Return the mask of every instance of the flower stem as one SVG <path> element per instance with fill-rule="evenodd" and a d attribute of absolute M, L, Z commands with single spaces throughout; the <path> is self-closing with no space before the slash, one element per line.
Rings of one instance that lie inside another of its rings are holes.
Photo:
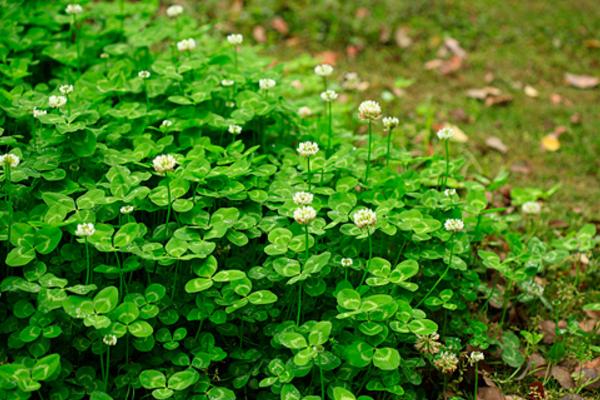
<path fill-rule="evenodd" d="M 85 243 L 86 263 L 86 285 L 89 285 L 91 280 L 91 267 L 90 256 L 88 239 L 89 238 L 85 237 Z"/>
<path fill-rule="evenodd" d="M 365 174 L 365 186 L 368 186 L 368 182 L 370 166 L 371 158 L 372 137 L 372 122 L 373 121 L 369 120 L 368 125 L 368 149 L 367 162 Z"/>
<path fill-rule="evenodd" d="M 319 369 L 320 376 L 321 392 L 321 399 L 324 400 L 325 400 L 325 386 L 323 370 L 320 366 Z"/>
<path fill-rule="evenodd" d="M 449 176 L 449 147 L 448 140 L 444 140 L 445 146 L 445 157 L 446 165 L 445 174 L 443 182 L 443 190 L 445 190 L 447 185 L 447 183 Z"/>
<path fill-rule="evenodd" d="M 475 363 L 475 374 L 474 389 L 474 393 L 473 400 L 477 400 L 478 388 L 478 363 Z"/>
<path fill-rule="evenodd" d="M 300 282 L 298 286 L 298 296 L 297 307 L 296 326 L 300 326 L 301 317 L 302 303 L 302 290 L 303 290 L 302 286 L 302 282 Z"/>
<path fill-rule="evenodd" d="M 312 179 L 311 174 L 310 161 L 310 157 L 307 157 L 307 164 L 308 188 L 309 193 L 311 190 L 312 185 L 311 181 Z"/>
<path fill-rule="evenodd" d="M 392 133 L 393 129 L 391 127 L 388 131 L 387 143 L 386 162 L 386 167 L 390 166 L 389 165 L 390 159 L 391 145 L 391 141 Z"/>
<path fill-rule="evenodd" d="M 11 166 L 7 163 L 5 166 L 5 190 L 7 198 L 8 208 L 8 224 L 7 241 L 7 245 L 10 249 L 11 233 L 12 228 L 13 210 L 12 199 L 10 190 L 11 180 Z"/>
<path fill-rule="evenodd" d="M 504 293 L 503 300 L 502 312 L 501 317 L 499 324 L 501 328 L 504 324 L 508 308 L 510 294 L 512 291 L 513 285 L 513 281 L 509 279 L 509 283 Z"/>
<path fill-rule="evenodd" d="M 330 154 L 332 143 L 332 102 L 330 101 L 328 102 L 327 103 L 328 123 L 328 136 L 327 151 L 326 155 L 330 155 Z"/>
<path fill-rule="evenodd" d="M 238 46 L 234 47 L 234 67 L 236 72 L 238 72 Z"/>
<path fill-rule="evenodd" d="M 363 273 L 359 286 L 363 284 L 365 280 L 368 273 L 368 266 L 370 261 L 372 257 L 372 238 L 370 230 L 370 228 L 367 228 L 368 238 L 368 244 L 369 252 L 367 264 L 365 267 L 365 271 Z"/>
<path fill-rule="evenodd" d="M 427 293 L 415 306 L 415 308 L 419 307 L 433 292 L 445 277 L 449 270 L 451 266 L 452 259 L 454 250 L 454 245 L 453 236 L 451 236 L 450 240 L 452 241 L 450 249 L 450 255 L 448 263 L 445 269 L 441 275 L 435 283 L 430 289 Z"/>
<path fill-rule="evenodd" d="M 106 372 L 104 378 L 104 385 L 105 391 L 108 391 L 108 378 L 110 371 L 110 346 L 107 347 L 106 358 L 106 363 L 105 368 L 106 366 Z"/>
<path fill-rule="evenodd" d="M 169 219 L 170 221 L 171 207 L 172 203 L 171 202 L 171 195 L 170 182 L 168 174 L 166 174 L 167 182 L 168 205 L 166 220 L 165 224 L 168 230 Z"/>

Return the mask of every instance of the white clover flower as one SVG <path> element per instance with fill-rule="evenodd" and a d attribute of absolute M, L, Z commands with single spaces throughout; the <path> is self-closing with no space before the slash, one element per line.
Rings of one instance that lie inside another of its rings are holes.
<path fill-rule="evenodd" d="M 484 355 L 482 352 L 474 351 L 472 352 L 471 352 L 468 358 L 468 361 L 470 365 L 473 365 L 479 362 L 484 360 Z"/>
<path fill-rule="evenodd" d="M 317 154 L 319 150 L 319 148 L 318 144 L 314 142 L 306 141 L 307 142 L 303 142 L 299 143 L 297 150 L 300 155 L 304 157 L 309 157 Z"/>
<path fill-rule="evenodd" d="M 326 90 L 320 94 L 321 99 L 326 102 L 331 102 L 337 99 L 338 98 L 338 94 L 333 90 Z"/>
<path fill-rule="evenodd" d="M 163 174 L 174 170 L 176 166 L 177 162 L 175 158 L 169 154 L 164 155 L 159 155 L 153 159 L 153 167 L 156 172 L 160 174 Z"/>
<path fill-rule="evenodd" d="M 166 11 L 167 16 L 171 18 L 174 18 L 182 14 L 184 10 L 182 6 L 177 4 L 172 4 L 174 5 L 169 6 Z"/>
<path fill-rule="evenodd" d="M 238 46 L 242 44 L 243 42 L 243 35 L 241 34 L 231 34 L 227 36 L 227 40 L 231 45 Z"/>
<path fill-rule="evenodd" d="M 262 90 L 267 90 L 271 89 L 276 86 L 276 81 L 272 79 L 264 78 L 266 79 L 260 79 L 259 82 L 259 88 Z"/>
<path fill-rule="evenodd" d="M 0 165 L 3 166 L 9 166 L 13 168 L 17 167 L 20 163 L 20 158 L 16 155 L 11 153 L 7 153 L 3 155 L 0 155 Z"/>
<path fill-rule="evenodd" d="M 131 213 L 134 211 L 134 207 L 130 205 L 127 205 L 120 207 L 120 213 L 126 215 Z"/>
<path fill-rule="evenodd" d="M 138 77 L 142 79 L 146 79 L 150 78 L 151 74 L 149 71 L 145 70 L 142 70 L 138 72 Z"/>
<path fill-rule="evenodd" d="M 117 337 L 114 335 L 110 334 L 103 336 L 103 342 L 108 346 L 115 346 L 117 343 Z"/>
<path fill-rule="evenodd" d="M 353 265 L 353 261 L 352 258 L 342 258 L 340 262 L 343 267 L 351 267 Z"/>
<path fill-rule="evenodd" d="M 69 84 L 65 84 L 58 87 L 61 94 L 66 95 L 67 95 L 73 92 L 74 90 L 74 89 L 73 85 Z"/>
<path fill-rule="evenodd" d="M 382 112 L 380 104 L 377 102 L 372 100 L 368 100 L 363 102 L 359 105 L 359 118 L 362 120 L 375 120 L 381 117 Z"/>
<path fill-rule="evenodd" d="M 308 224 L 313 221 L 316 217 L 316 211 L 313 207 L 309 206 L 303 206 L 296 209 L 293 214 L 294 219 L 300 224 Z"/>
<path fill-rule="evenodd" d="M 456 194 L 456 189 L 451 188 L 450 189 L 446 189 L 444 190 L 444 194 L 447 198 L 448 197 L 452 196 Z"/>
<path fill-rule="evenodd" d="M 437 132 L 437 135 L 438 139 L 443 140 L 448 140 L 454 136 L 454 131 L 452 128 L 448 127 L 444 127 Z"/>
<path fill-rule="evenodd" d="M 64 106 L 67 102 L 67 98 L 66 96 L 58 95 L 50 95 L 48 101 L 49 107 L 54 108 L 59 108 Z"/>
<path fill-rule="evenodd" d="M 528 214 L 536 215 L 541 213 L 541 204 L 537 202 L 533 201 L 527 201 L 529 202 L 525 202 L 522 206 L 521 209 L 523 213 Z"/>
<path fill-rule="evenodd" d="M 389 131 L 390 130 L 398 126 L 399 124 L 399 119 L 395 117 L 384 117 L 382 121 L 384 128 Z"/>
<path fill-rule="evenodd" d="M 65 9 L 65 13 L 69 15 L 73 15 L 80 14 L 83 12 L 83 9 L 81 5 L 79 4 L 68 4 Z"/>
<path fill-rule="evenodd" d="M 221 81 L 221 85 L 224 87 L 229 87 L 234 85 L 236 81 L 228 79 L 224 79 L 222 80 Z"/>
<path fill-rule="evenodd" d="M 177 43 L 177 49 L 181 52 L 186 51 L 190 51 L 196 48 L 196 41 L 192 38 L 187 38 L 189 39 L 184 39 L 178 42 Z"/>
<path fill-rule="evenodd" d="M 90 223 L 81 223 L 83 224 L 78 224 L 75 233 L 76 236 L 83 237 L 87 237 L 91 236 L 95 233 L 95 229 L 94 224 Z"/>
<path fill-rule="evenodd" d="M 415 347 L 418 352 L 425 354 L 436 354 L 440 351 L 441 345 L 439 341 L 439 333 L 434 333 L 429 335 L 418 335 L 415 343 Z"/>
<path fill-rule="evenodd" d="M 439 355 L 434 362 L 435 367 L 442 371 L 445 374 L 452 374 L 457 368 L 459 360 L 457 356 L 453 353 L 446 351 L 442 351 Z"/>
<path fill-rule="evenodd" d="M 365 227 L 375 226 L 377 222 L 377 217 L 376 212 L 368 208 L 364 208 L 355 212 L 353 215 L 353 220 L 356 226 L 361 229 Z"/>
<path fill-rule="evenodd" d="M 458 232 L 463 230 L 464 228 L 464 222 L 460 219 L 447 219 L 444 223 L 444 227 L 446 231 L 453 232 Z"/>
<path fill-rule="evenodd" d="M 33 116 L 34 118 L 38 118 L 47 114 L 47 111 L 42 109 L 37 109 L 39 108 L 34 107 L 32 111 Z"/>
<path fill-rule="evenodd" d="M 228 132 L 234 135 L 237 135 L 241 133 L 242 131 L 242 127 L 238 125 L 232 124 L 228 126 Z"/>
<path fill-rule="evenodd" d="M 297 205 L 308 205 L 312 203 L 314 198 L 314 194 L 307 192 L 302 191 L 294 193 L 293 198 L 293 202 Z"/>
<path fill-rule="evenodd" d="M 173 124 L 174 123 L 170 120 L 166 119 L 162 121 L 160 126 L 163 128 L 167 128 L 172 126 Z"/>
<path fill-rule="evenodd" d="M 310 116 L 311 114 L 312 116 L 312 111 L 309 107 L 305 106 L 298 108 L 298 113 L 301 118 L 305 118 Z"/>
<path fill-rule="evenodd" d="M 321 77 L 325 77 L 329 76 L 333 73 L 333 69 L 334 70 L 332 66 L 328 64 L 320 64 L 322 65 L 317 65 L 314 69 L 315 74 Z"/>

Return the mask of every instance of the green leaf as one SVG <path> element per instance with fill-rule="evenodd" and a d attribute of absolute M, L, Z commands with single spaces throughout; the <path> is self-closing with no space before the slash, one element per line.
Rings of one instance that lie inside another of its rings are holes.
<path fill-rule="evenodd" d="M 143 338 L 152 335 L 153 331 L 152 326 L 148 322 L 144 321 L 139 321 L 139 320 L 134 322 L 128 326 L 128 331 L 134 336 L 139 338 Z"/>
<path fill-rule="evenodd" d="M 220 271 L 212 277 L 213 281 L 218 282 L 228 282 L 245 278 L 246 274 L 242 271 L 238 270 L 223 270 L 225 271 Z"/>
<path fill-rule="evenodd" d="M 278 335 L 278 339 L 281 344 L 286 347 L 290 349 L 301 349 L 306 347 L 307 345 L 306 339 L 300 334 L 295 332 L 287 331 L 288 332 L 283 332 Z"/>
<path fill-rule="evenodd" d="M 38 253 L 43 254 L 48 254 L 52 252 L 56 247 L 60 241 L 62 237 L 62 231 L 58 228 L 50 226 L 47 226 L 35 232 L 35 249 Z"/>
<path fill-rule="evenodd" d="M 60 358 L 59 354 L 51 354 L 37 361 L 32 368 L 31 372 L 31 376 L 33 380 L 38 381 L 44 381 L 53 376 L 59 372 L 61 367 Z"/>
<path fill-rule="evenodd" d="M 94 307 L 97 313 L 105 314 L 111 311 L 115 308 L 118 301 L 118 289 L 113 286 L 108 286 L 100 291 L 93 299 Z"/>
<path fill-rule="evenodd" d="M 438 326 L 434 321 L 427 319 L 415 319 L 410 322 L 408 326 L 411 332 L 417 335 L 429 335 L 437 332 Z"/>
<path fill-rule="evenodd" d="M 27 264 L 36 258 L 35 250 L 33 248 L 15 247 L 8 254 L 5 261 L 8 266 L 14 267 L 18 267 L 23 266 Z"/>
<path fill-rule="evenodd" d="M 179 391 L 184 390 L 197 382 L 199 378 L 199 374 L 193 369 L 189 369 L 184 371 L 178 372 L 170 376 L 167 384 L 168 388 L 174 390 Z"/>
<path fill-rule="evenodd" d="M 248 300 L 255 305 L 262 305 L 274 303 L 276 302 L 278 298 L 275 294 L 268 290 L 262 290 L 251 293 L 248 297 Z"/>
<path fill-rule="evenodd" d="M 336 297 L 339 305 L 344 308 L 352 310 L 359 310 L 361 303 L 361 297 L 359 293 L 352 289 L 343 289 L 338 292 Z"/>
<path fill-rule="evenodd" d="M 138 318 L 139 314 L 139 310 L 136 304 L 132 302 L 127 301 L 118 306 L 114 311 L 116 319 L 123 323 L 127 325 L 134 321 Z"/>
<path fill-rule="evenodd" d="M 376 349 L 373 355 L 373 364 L 378 368 L 384 370 L 394 370 L 398 368 L 400 364 L 400 356 L 397 350 L 393 348 L 385 347 L 387 348 L 380 348 Z"/>
<path fill-rule="evenodd" d="M 186 283 L 185 288 L 186 293 L 197 293 L 208 289 L 214 285 L 212 279 L 200 278 L 194 278 Z"/>
<path fill-rule="evenodd" d="M 333 396 L 334 400 L 356 400 L 356 398 L 353 394 L 353 393 L 346 389 L 342 387 L 335 387 L 333 390 Z"/>
<path fill-rule="evenodd" d="M 208 399 L 211 400 L 235 400 L 236 398 L 235 393 L 231 390 L 227 388 L 221 387 L 214 387 L 208 391 Z"/>
<path fill-rule="evenodd" d="M 313 326 L 309 332 L 308 341 L 310 345 L 320 345 L 325 343 L 328 339 L 332 329 L 332 324 L 328 321 L 320 321 Z"/>
<path fill-rule="evenodd" d="M 161 372 L 157 370 L 149 369 L 151 370 L 146 370 L 142 371 L 139 377 L 140 383 L 144 388 L 149 389 L 161 388 L 166 386 L 167 381 L 165 375 Z"/>
<path fill-rule="evenodd" d="M 167 399 L 173 396 L 174 392 L 173 390 L 166 388 L 160 388 L 152 391 L 152 396 L 158 400 L 162 400 Z"/>

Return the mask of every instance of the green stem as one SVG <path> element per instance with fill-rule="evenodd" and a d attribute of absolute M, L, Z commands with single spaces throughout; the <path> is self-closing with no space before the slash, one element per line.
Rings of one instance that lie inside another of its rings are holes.
<path fill-rule="evenodd" d="M 90 256 L 88 239 L 89 238 L 85 237 L 85 243 L 86 263 L 86 285 L 89 285 L 91 280 L 91 267 Z"/>
<path fill-rule="evenodd" d="M 445 159 L 446 163 L 445 174 L 443 182 L 443 190 L 445 190 L 447 185 L 447 183 L 449 176 L 449 147 L 448 140 L 444 140 L 445 146 Z"/>
<path fill-rule="evenodd" d="M 321 392 L 321 399 L 324 400 L 325 400 L 325 386 L 323 370 L 320 366 L 319 369 L 320 376 Z"/>
<path fill-rule="evenodd" d="M 298 287 L 298 294 L 297 307 L 296 326 L 300 326 L 301 317 L 302 303 L 302 282 L 299 282 Z"/>
<path fill-rule="evenodd" d="M 173 283 L 172 288 L 171 296 L 171 300 L 175 299 L 174 298 L 176 287 L 177 283 L 178 273 L 179 262 L 176 262 L 175 267 L 175 271 Z"/>
<path fill-rule="evenodd" d="M 453 255 L 454 247 L 454 243 L 452 235 L 450 239 L 452 242 L 450 250 L 450 255 L 448 263 L 445 269 L 441 275 L 435 283 L 430 289 L 424 297 L 416 304 L 414 308 L 416 308 L 420 306 L 433 292 L 445 277 L 449 270 L 450 269 Z"/>
<path fill-rule="evenodd" d="M 477 400 L 478 388 L 478 363 L 475 363 L 475 376 L 474 389 L 474 393 L 473 400 Z"/>
<path fill-rule="evenodd" d="M 372 122 L 373 121 L 369 120 L 368 125 L 368 149 L 367 162 L 365 174 L 365 186 L 368 186 L 369 171 L 370 169 L 371 158 L 372 138 Z"/>
<path fill-rule="evenodd" d="M 167 231 L 170 218 L 171 210 L 171 195 L 170 182 L 168 174 L 166 174 L 167 182 L 168 205 L 166 220 L 165 225 L 166 223 Z"/>
<path fill-rule="evenodd" d="M 117 251 L 115 250 L 114 252 L 117 263 L 117 265 L 119 269 L 119 293 L 122 297 L 123 295 L 123 289 L 124 285 L 123 272 L 119 257 Z"/>
<path fill-rule="evenodd" d="M 110 371 L 110 346 L 107 347 L 106 358 L 106 372 L 104 378 L 104 386 L 106 393 L 108 390 L 108 378 Z"/>
<path fill-rule="evenodd" d="M 507 311 L 509 302 L 510 294 L 512 291 L 513 285 L 513 281 L 509 279 L 509 284 L 507 288 L 504 293 L 503 304 L 502 312 L 500 322 L 500 327 L 502 327 L 503 326 Z"/>
<path fill-rule="evenodd" d="M 393 130 L 391 127 L 388 131 L 387 143 L 386 162 L 386 167 L 388 167 L 390 162 L 391 143 L 392 132 Z"/>
<path fill-rule="evenodd" d="M 9 164 L 5 164 L 5 189 L 7 198 L 8 208 L 8 221 L 7 244 L 7 248 L 10 248 L 11 235 L 13 215 L 13 210 L 12 199 L 10 190 L 11 180 L 11 167 Z"/>
<path fill-rule="evenodd" d="M 312 185 L 311 181 L 312 179 L 311 174 L 310 161 L 310 157 L 307 157 L 307 164 L 308 188 L 309 193 L 311 190 Z"/>
<path fill-rule="evenodd" d="M 363 284 L 367 276 L 368 272 L 368 266 L 370 261 L 372 257 L 372 238 L 370 230 L 370 228 L 367 228 L 368 238 L 368 244 L 369 252 L 367 264 L 363 273 L 359 286 Z"/>
<path fill-rule="evenodd" d="M 234 67 L 236 72 L 238 72 L 238 48 L 236 45 L 234 48 Z"/>
<path fill-rule="evenodd" d="M 305 227 L 305 263 L 308 261 L 309 257 L 309 231 L 308 224 L 306 224 Z"/>
<path fill-rule="evenodd" d="M 332 144 L 332 101 L 328 102 L 327 101 L 328 122 L 328 136 L 327 151 L 326 155 L 330 155 L 331 148 Z"/>

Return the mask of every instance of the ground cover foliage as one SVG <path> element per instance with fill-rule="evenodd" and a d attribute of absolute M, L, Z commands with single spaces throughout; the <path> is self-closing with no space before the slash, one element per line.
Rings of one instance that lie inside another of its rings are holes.
<path fill-rule="evenodd" d="M 539 346 L 539 333 L 509 329 L 511 310 L 517 306 L 559 318 L 561 303 L 548 298 L 536 279 L 548 269 L 570 269 L 576 265 L 575 286 L 594 280 L 580 265 L 582 256 L 591 261 L 598 242 L 594 225 L 586 225 L 554 240 L 540 240 L 544 228 L 536 220 L 542 190 L 524 189 L 511 193 L 517 213 L 490 206 L 508 177 L 463 176 L 464 161 L 450 143 L 452 129 L 431 132 L 430 143 L 439 149 L 434 156 L 416 156 L 390 139 L 403 128 L 374 102 L 337 104 L 328 66 L 306 68 L 306 62 L 274 67 L 239 35 L 221 36 L 177 7 L 166 9 L 153 2 L 69 4 L 3 2 L 1 47 L 2 197 L 0 236 L 2 244 L 0 392 L 4 398 L 97 399 L 169 398 L 216 399 L 354 399 L 431 398 L 451 392 L 458 398 L 473 398 L 480 382 L 479 365 L 489 361 L 516 373 Z M 598 311 L 598 301 L 581 299 L 545 356 L 555 364 L 569 351 L 579 363 L 592 359 L 596 351 L 593 335 L 577 323 L 583 311 Z M 580 376 L 578 389 L 590 383 Z"/>

